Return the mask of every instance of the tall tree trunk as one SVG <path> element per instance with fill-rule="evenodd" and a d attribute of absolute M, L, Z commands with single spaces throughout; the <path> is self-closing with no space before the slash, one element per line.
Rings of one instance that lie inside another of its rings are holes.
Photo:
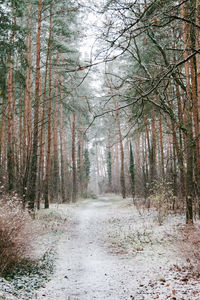
<path fill-rule="evenodd" d="M 196 59 L 196 73 L 197 79 L 196 77 L 197 83 L 197 97 L 198 115 L 198 121 L 200 121 L 200 54 L 198 53 L 197 52 Z M 195 20 L 196 25 L 198 26 L 200 25 L 199 16 L 200 11 L 199 8 L 199 0 L 196 0 Z M 199 28 L 195 27 L 195 42 L 196 50 L 199 49 Z M 199 125 L 198 139 L 197 144 L 198 150 L 200 153 L 200 137 L 199 139 L 200 133 L 200 127 Z M 198 185 L 197 183 L 198 189 L 198 194 L 200 194 L 200 178 L 198 178 Z M 199 218 L 200 216 L 200 198 L 198 203 L 199 209 Z"/>
<path fill-rule="evenodd" d="M 1 123 L 0 138 L 1 156 L 1 183 L 4 184 L 6 183 L 6 175 L 5 177 L 6 171 L 6 162 L 7 158 L 6 147 L 6 100 L 4 94 L 3 97 L 3 102 L 2 107 L 1 120 L 0 125 Z"/>
<path fill-rule="evenodd" d="M 46 167 L 45 186 L 44 195 L 45 205 L 45 209 L 48 209 L 49 207 L 49 181 L 50 177 L 51 159 L 51 154 L 52 134 L 52 58 L 51 54 L 52 36 L 52 3 L 50 6 L 50 18 L 49 37 L 50 41 L 49 64 L 49 85 L 48 104 L 48 129 L 47 146 L 46 163 Z"/>
<path fill-rule="evenodd" d="M 62 202 L 64 202 L 66 201 L 65 188 L 65 178 L 64 165 L 63 148 L 63 112 L 62 95 L 62 86 L 61 88 L 61 94 L 60 111 L 60 155 L 61 173 L 61 192 Z M 63 80 L 61 75 L 61 85 Z"/>
<path fill-rule="evenodd" d="M 79 119 L 80 125 L 79 123 L 78 136 L 78 157 L 77 166 L 79 186 L 78 192 L 83 196 L 84 190 L 84 185 L 83 180 L 84 182 L 83 165 L 83 138 L 82 133 L 81 116 Z"/>
<path fill-rule="evenodd" d="M 177 154 L 176 148 L 177 149 L 179 154 L 179 158 L 180 156 L 179 146 L 178 149 L 177 148 L 177 143 L 178 145 L 177 139 L 174 123 L 172 120 L 171 124 L 172 122 L 172 131 L 173 147 L 173 151 L 172 149 L 173 153 L 173 187 L 174 195 L 177 196 L 177 159 L 176 159 L 178 155 Z M 184 181 L 183 184 L 184 186 Z M 173 207 L 174 209 L 174 204 Z"/>
<path fill-rule="evenodd" d="M 135 196 L 135 168 L 134 159 L 132 145 L 130 142 L 130 164 L 129 168 L 130 176 L 131 184 L 131 188 L 133 200 L 134 200 Z"/>
<path fill-rule="evenodd" d="M 142 171 L 144 187 L 144 197 L 146 203 L 147 196 L 147 192 L 148 176 L 148 166 L 147 149 L 146 132 L 144 132 L 142 138 L 142 144 L 143 160 Z"/>
<path fill-rule="evenodd" d="M 164 157 L 163 142 L 163 131 L 162 120 L 162 116 L 160 112 L 159 121 L 159 128 L 160 134 L 159 132 L 160 136 L 160 150 L 161 160 L 161 164 L 160 169 L 161 167 L 161 175 L 163 179 L 165 174 L 164 169 Z"/>
<path fill-rule="evenodd" d="M 120 166 L 119 161 L 119 145 L 120 144 L 116 143 L 115 148 L 115 157 L 113 154 L 114 162 L 113 160 L 113 165 L 115 165 L 115 173 L 113 172 L 115 174 L 112 174 L 112 178 L 116 179 L 115 180 L 115 190 L 118 194 L 119 193 L 121 189 L 120 186 L 120 171 L 119 164 Z"/>
<path fill-rule="evenodd" d="M 141 167 L 141 161 L 140 154 L 141 156 L 140 141 L 140 136 L 138 136 L 135 141 L 135 152 L 136 156 L 135 160 L 136 168 L 138 171 L 138 173 Z"/>
<path fill-rule="evenodd" d="M 179 165 L 180 175 L 181 183 L 180 181 L 181 191 L 181 197 L 183 198 L 185 197 L 186 187 L 186 178 L 184 161 L 183 152 L 183 133 L 179 127 L 179 146 L 178 143 L 176 140 L 175 128 L 173 127 L 174 130 L 173 135 L 174 136 L 173 141 L 174 141 Z M 183 110 L 183 106 L 182 104 L 180 92 L 178 84 L 176 84 L 176 91 L 178 110 L 178 116 L 180 127 L 184 126 Z"/>
<path fill-rule="evenodd" d="M 196 160 L 195 173 L 196 181 L 195 179 L 196 184 L 195 186 L 198 194 L 200 195 L 200 143 L 199 132 L 200 134 L 199 118 L 198 95 L 199 85 L 198 72 L 200 71 L 199 60 L 198 62 L 199 56 L 199 54 L 195 55 L 190 61 L 191 81 L 192 91 L 192 102 L 193 112 L 194 134 L 194 142 L 195 146 L 194 151 L 194 156 Z M 195 49 L 195 47 L 199 47 L 199 34 L 197 28 L 192 25 L 190 27 L 190 35 L 189 33 L 190 41 L 190 47 L 191 49 Z M 194 22 L 197 21 L 197 25 L 199 22 L 199 17 L 197 16 L 198 12 L 198 5 L 196 4 L 196 0 L 191 0 L 191 10 L 195 9 Z M 197 50 L 200 48 L 196 48 Z"/>
<path fill-rule="evenodd" d="M 14 186 L 14 177 L 15 179 L 14 172 L 14 149 L 13 134 L 12 129 L 13 131 L 13 121 L 14 123 L 13 116 L 14 116 L 12 112 L 13 104 L 14 100 L 13 85 L 13 58 L 10 54 L 8 61 L 9 61 L 8 68 L 8 103 L 7 118 L 8 134 L 7 155 L 7 163 L 8 183 L 8 191 L 9 191 L 13 190 Z M 12 45 L 14 40 L 15 32 L 14 30 L 13 32 L 10 39 L 10 44 Z M 14 17 L 14 25 L 16 25 L 16 17 Z"/>
<path fill-rule="evenodd" d="M 185 70 L 186 84 L 186 89 L 187 93 L 186 98 L 185 123 L 186 131 L 187 131 L 186 136 L 186 161 L 187 165 L 186 180 L 186 223 L 193 223 L 193 135 L 191 115 L 192 107 L 191 99 L 190 94 L 190 80 L 189 63 L 187 60 L 184 65 Z M 188 51 L 187 50 L 189 46 L 188 43 L 190 40 L 190 25 L 186 24 L 183 20 L 182 25 L 182 34 L 184 53 L 184 57 L 185 59 L 188 55 Z M 181 7 L 181 17 L 187 19 L 188 17 L 188 3 L 184 3 Z"/>
<path fill-rule="evenodd" d="M 40 79 L 41 75 L 40 68 L 40 58 L 41 38 L 41 34 L 42 12 L 42 0 L 38 0 L 38 29 L 37 33 L 36 52 L 36 69 L 35 88 L 35 92 L 34 113 L 34 132 L 33 137 L 32 156 L 30 170 L 29 176 L 29 180 L 27 192 L 28 206 L 29 210 L 34 210 L 35 206 L 36 192 L 37 168 L 37 164 L 38 142 L 38 128 L 39 114 L 40 92 Z"/>
<path fill-rule="evenodd" d="M 150 156 L 150 160 L 149 158 L 150 164 L 150 170 L 151 182 L 153 182 L 156 178 L 156 125 L 155 112 L 153 108 L 152 117 L 152 134 L 151 141 Z"/>
<path fill-rule="evenodd" d="M 108 141 L 107 157 L 107 170 L 108 178 L 109 192 L 112 192 L 112 170 L 113 168 L 112 163 L 112 159 L 111 144 L 111 135 L 110 130 L 109 128 Z"/>
<path fill-rule="evenodd" d="M 47 96 L 47 81 L 48 75 L 49 59 L 51 43 L 51 31 L 50 29 L 49 34 L 48 46 L 47 50 L 45 66 L 45 71 L 44 84 L 43 95 L 41 104 L 40 121 L 41 119 L 40 142 L 40 146 L 39 165 L 38 184 L 38 200 L 37 204 L 38 210 L 40 207 L 40 199 L 45 190 L 43 186 L 44 180 L 44 155 L 45 149 L 44 151 L 45 140 L 44 136 L 45 128 L 45 111 Z"/>
<path fill-rule="evenodd" d="M 55 194 L 52 196 L 58 196 L 58 195 L 60 191 L 59 186 L 60 188 L 59 172 L 59 168 L 58 149 L 58 87 L 59 75 L 58 68 L 56 70 L 55 93 L 55 108 L 54 125 L 54 129 L 53 148 L 53 159 L 52 163 L 53 171 L 52 177 L 53 193 L 51 194 Z M 59 60 L 59 55 L 57 52 L 57 60 L 56 64 L 58 67 Z"/>
<path fill-rule="evenodd" d="M 28 64 L 26 71 L 25 81 L 26 87 L 25 85 L 24 98 L 24 104 L 23 127 L 23 141 L 21 145 L 23 145 L 23 150 L 22 148 L 23 153 L 22 162 L 23 160 L 22 171 L 23 169 L 22 175 L 23 173 L 22 180 L 22 186 L 23 204 L 24 208 L 25 206 L 25 198 L 27 186 L 30 163 L 32 147 L 32 89 L 31 76 L 32 60 L 31 55 L 32 57 L 32 50 L 31 52 L 32 47 L 31 28 L 31 2 L 29 2 L 28 9 L 28 16 L 27 25 L 28 29 L 26 45 L 27 49 L 26 50 L 26 56 Z"/>
<path fill-rule="evenodd" d="M 200 122 L 200 55 L 198 52 L 196 55 L 196 68 L 197 84 L 197 88 L 198 106 L 198 118 Z M 200 11 L 199 6 L 199 0 L 196 0 L 196 5 L 195 18 L 195 22 L 198 27 L 200 25 L 199 16 Z M 195 27 L 195 42 L 196 50 L 200 49 L 199 48 L 199 28 Z M 200 147 L 200 138 L 199 141 L 199 149 Z M 200 125 L 199 127 L 199 132 L 200 130 Z"/>
<path fill-rule="evenodd" d="M 71 171 L 70 164 L 71 160 L 69 160 L 68 153 L 67 144 L 68 146 L 68 131 L 64 130 L 63 134 L 63 148 L 64 166 L 64 172 L 65 176 L 64 177 L 65 189 L 65 193 L 66 201 L 69 203 L 72 199 L 72 184 Z M 62 128 L 64 129 L 64 127 Z"/>
<path fill-rule="evenodd" d="M 73 113 L 72 118 L 72 202 L 74 202 L 76 201 L 77 189 L 77 179 L 76 162 L 76 151 L 75 146 L 76 138 L 75 140 L 76 132 L 76 115 L 77 114 Z"/>
<path fill-rule="evenodd" d="M 124 162 L 124 151 L 122 138 L 121 129 L 119 113 L 118 109 L 118 105 L 115 98 L 113 98 L 114 103 L 115 107 L 115 112 L 117 123 L 119 139 L 120 147 L 120 152 L 121 164 L 120 177 L 121 189 L 122 197 L 125 198 L 126 198 L 126 192 L 125 179 Z"/>
<path fill-rule="evenodd" d="M 19 171 L 20 177 L 23 177 L 23 147 L 22 149 L 23 141 L 23 106 L 22 97 L 20 97 L 19 104 L 19 126 L 18 124 L 19 132 L 19 150 L 18 154 L 19 158 Z M 23 194 L 22 195 L 23 197 Z"/>

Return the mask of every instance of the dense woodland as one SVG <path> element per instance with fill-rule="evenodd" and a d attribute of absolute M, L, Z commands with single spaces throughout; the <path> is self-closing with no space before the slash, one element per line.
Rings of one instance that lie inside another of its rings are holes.
<path fill-rule="evenodd" d="M 103 1 L 37 0 L 8 0 L 0 2 L 0 147 L 0 177 L 2 193 L 17 192 L 23 200 L 23 205 L 31 210 L 39 209 L 41 204 L 48 208 L 50 202 L 75 202 L 78 197 L 90 197 L 100 193 L 121 193 L 123 197 L 142 198 L 150 207 L 151 203 L 151 195 L 165 190 L 168 194 L 167 205 L 170 209 L 185 209 L 187 223 L 193 222 L 194 215 L 200 215 L 200 81 L 200 20 L 199 0 L 138 0 L 134 1 L 118 0 Z"/>

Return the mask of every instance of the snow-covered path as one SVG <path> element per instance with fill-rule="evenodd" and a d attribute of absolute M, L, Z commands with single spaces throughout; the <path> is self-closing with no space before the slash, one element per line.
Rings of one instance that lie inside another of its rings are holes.
<path fill-rule="evenodd" d="M 136 266 L 126 259 L 119 259 L 117 256 L 108 254 L 103 245 L 103 224 L 107 221 L 109 209 L 109 202 L 101 201 L 86 202 L 78 208 L 72 223 L 73 228 L 70 233 L 61 243 L 58 248 L 59 258 L 57 264 L 57 270 L 52 280 L 40 294 L 41 299 L 49 299 L 68 299 L 72 300 L 79 299 L 83 300 L 88 299 L 131 299 L 131 293 L 133 286 L 133 275 L 136 271 L 135 268 Z"/>
<path fill-rule="evenodd" d="M 107 231 L 104 224 L 108 224 L 110 217 L 110 210 L 114 204 L 104 197 L 98 200 L 92 201 L 85 201 L 77 207 L 71 225 L 71 229 L 65 235 L 58 246 L 58 255 L 56 271 L 51 281 L 47 284 L 45 288 L 40 290 L 36 299 L 59 300 L 89 300 L 96 299 L 100 300 L 107 299 L 109 300 L 132 299 L 140 300 L 145 299 L 157 299 L 156 289 L 152 286 L 149 292 L 149 283 L 151 279 L 159 281 L 169 269 L 169 263 L 173 263 L 169 257 L 160 253 L 154 256 L 146 254 L 138 255 L 132 257 L 128 255 L 118 255 L 110 253 L 105 245 Z M 169 289 L 169 285 L 158 299 L 168 299 L 166 295 Z M 182 299 L 191 299 L 189 298 L 179 298 Z"/>

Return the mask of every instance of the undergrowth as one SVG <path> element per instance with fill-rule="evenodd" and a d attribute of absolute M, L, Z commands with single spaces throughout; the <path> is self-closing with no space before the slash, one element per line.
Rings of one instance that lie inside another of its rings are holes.
<path fill-rule="evenodd" d="M 0 276 L 6 273 L 17 264 L 21 262 L 26 257 L 28 257 L 35 238 L 37 236 L 39 228 L 36 224 L 31 218 L 27 211 L 24 211 L 17 195 L 13 194 L 14 195 L 3 195 L 0 200 L 0 263 Z"/>
<path fill-rule="evenodd" d="M 52 249 L 44 254 L 42 258 L 34 261 L 25 260 L 16 265 L 16 266 L 12 271 L 7 273 L 0 281 L 1 292 L 6 294 L 15 296 L 18 299 L 24 300 L 27 299 L 33 299 L 33 297 L 36 292 L 36 290 L 42 287 L 46 281 L 50 280 L 50 277 L 54 270 L 55 253 Z M 0 300 L 2 296 L 1 295 Z"/>
<path fill-rule="evenodd" d="M 35 220 L 32 219 L 28 212 L 23 210 L 19 197 L 15 194 L 11 195 L 2 195 L 0 200 L 0 286 L 0 300 L 11 300 L 18 299 L 22 300 L 27 299 L 36 299 L 35 296 L 36 290 L 44 286 L 45 282 L 50 279 L 54 269 L 55 254 L 53 249 L 56 243 L 66 229 L 66 221 L 69 221 L 70 216 L 70 212 L 58 208 L 54 208 L 37 212 Z"/>
<path fill-rule="evenodd" d="M 159 225 L 162 225 L 165 219 L 169 212 L 175 205 L 177 199 L 176 198 L 173 193 L 172 185 L 171 183 L 164 180 L 156 181 L 156 179 L 153 183 L 152 187 L 150 190 L 150 195 L 148 198 L 149 202 L 149 206 L 150 208 L 150 203 L 156 209 L 157 215 L 156 219 L 157 219 Z"/>

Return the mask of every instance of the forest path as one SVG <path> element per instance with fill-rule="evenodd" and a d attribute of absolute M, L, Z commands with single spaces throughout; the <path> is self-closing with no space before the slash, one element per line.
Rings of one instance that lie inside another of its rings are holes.
<path fill-rule="evenodd" d="M 97 200 L 84 200 L 76 207 L 74 216 L 70 225 L 70 229 L 61 240 L 58 246 L 58 256 L 56 270 L 51 281 L 47 283 L 46 287 L 39 291 L 37 299 L 58 300 L 89 300 L 96 299 L 100 300 L 105 299 L 111 300 L 128 299 L 135 299 L 139 300 L 144 299 L 155 299 L 151 295 L 144 297 L 146 286 L 148 286 L 151 278 L 155 279 L 162 276 L 160 267 L 165 268 L 170 259 L 165 254 L 163 259 L 160 254 L 152 256 L 148 254 L 144 254 L 132 257 L 127 255 L 109 253 L 106 243 L 107 231 L 111 217 L 110 211 L 115 207 L 117 212 L 123 200 L 114 201 L 107 198 L 102 197 Z M 138 218 L 137 222 L 140 222 L 140 218 Z M 162 300 L 167 298 L 158 298 Z"/>

